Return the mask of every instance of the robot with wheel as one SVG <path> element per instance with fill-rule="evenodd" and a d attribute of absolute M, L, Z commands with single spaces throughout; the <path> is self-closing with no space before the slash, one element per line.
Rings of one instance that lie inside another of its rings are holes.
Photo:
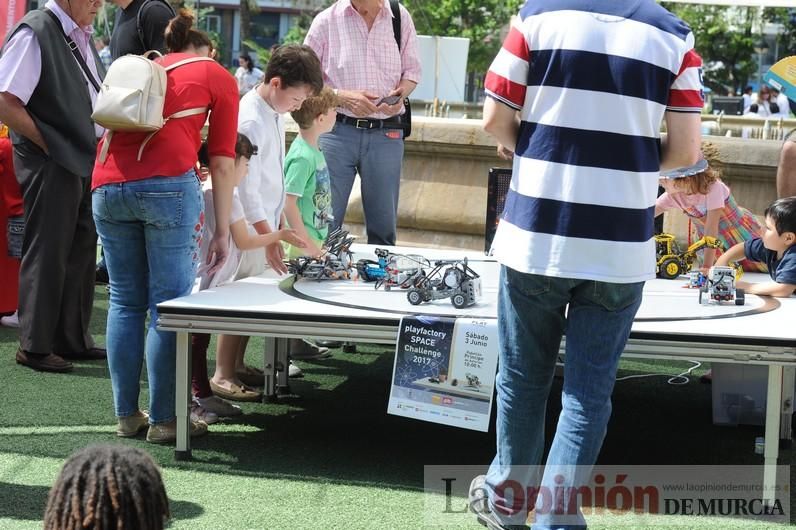
<path fill-rule="evenodd" d="M 414 287 L 410 288 L 407 294 L 407 299 L 412 305 L 416 305 L 438 299 L 450 298 L 453 306 L 460 309 L 474 305 L 481 296 L 481 280 L 479 275 L 468 266 L 466 258 L 459 260 L 445 260 L 435 262 L 434 268 L 417 280 Z"/>
<path fill-rule="evenodd" d="M 699 304 L 730 302 L 734 302 L 738 306 L 745 304 L 745 292 L 741 289 L 736 289 L 735 285 L 736 279 L 736 271 L 733 267 L 715 266 L 710 268 L 705 281 L 699 291 Z"/>
<path fill-rule="evenodd" d="M 422 256 L 395 254 L 385 249 L 376 248 L 375 253 L 378 261 L 367 259 L 361 259 L 357 262 L 356 266 L 360 279 L 367 282 L 374 281 L 376 290 L 382 287 L 387 291 L 394 287 L 406 289 L 414 286 L 420 278 L 425 275 L 425 268 L 431 268 L 430 262 Z"/>
<path fill-rule="evenodd" d="M 289 272 L 299 278 L 314 280 L 351 279 L 356 269 L 353 263 L 353 255 L 350 249 L 355 237 L 350 235 L 345 231 L 338 229 L 328 235 L 324 247 L 324 253 L 319 257 L 303 256 L 288 261 L 287 265 Z"/>

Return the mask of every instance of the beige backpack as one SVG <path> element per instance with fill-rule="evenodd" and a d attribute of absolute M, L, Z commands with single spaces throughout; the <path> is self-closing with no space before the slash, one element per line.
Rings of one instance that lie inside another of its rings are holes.
<path fill-rule="evenodd" d="M 167 72 L 184 65 L 201 61 L 214 61 L 210 58 L 200 57 L 186 59 L 165 67 L 149 59 L 150 54 L 162 55 L 156 51 L 150 51 L 142 55 L 126 55 L 114 61 L 107 72 L 97 98 L 92 118 L 98 124 L 108 130 L 99 159 L 103 164 L 106 159 L 113 132 L 150 132 L 139 148 L 137 160 L 140 161 L 145 146 L 156 133 L 165 125 L 166 121 L 205 113 L 207 107 L 186 109 L 164 118 L 163 113 L 167 83 Z"/>

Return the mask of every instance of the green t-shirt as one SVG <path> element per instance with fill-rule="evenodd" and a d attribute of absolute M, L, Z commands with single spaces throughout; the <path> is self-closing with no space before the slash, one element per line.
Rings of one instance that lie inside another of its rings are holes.
<path fill-rule="evenodd" d="M 297 204 L 305 227 L 309 235 L 314 239 L 322 242 L 326 239 L 329 224 L 333 218 L 331 202 L 330 178 L 325 159 L 321 151 L 311 146 L 298 135 L 291 145 L 285 159 L 285 189 L 287 194 L 298 196 Z"/>

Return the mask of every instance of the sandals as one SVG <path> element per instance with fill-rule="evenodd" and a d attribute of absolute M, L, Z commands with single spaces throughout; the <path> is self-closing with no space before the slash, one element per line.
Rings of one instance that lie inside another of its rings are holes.
<path fill-rule="evenodd" d="M 254 402 L 262 400 L 262 393 L 252 389 L 245 385 L 240 385 L 232 383 L 229 389 L 221 387 L 210 380 L 209 382 L 212 392 L 216 395 L 226 400 L 244 402 Z"/>

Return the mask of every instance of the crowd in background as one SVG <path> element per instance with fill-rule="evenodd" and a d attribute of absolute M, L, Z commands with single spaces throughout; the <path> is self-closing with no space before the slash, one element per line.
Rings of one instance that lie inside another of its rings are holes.
<path fill-rule="evenodd" d="M 762 83 L 758 92 L 754 92 L 753 86 L 747 86 L 742 94 L 743 102 L 743 115 L 749 117 L 772 118 L 776 119 L 781 118 L 787 119 L 793 116 L 796 103 L 790 101 L 788 97 L 777 89 Z"/>

